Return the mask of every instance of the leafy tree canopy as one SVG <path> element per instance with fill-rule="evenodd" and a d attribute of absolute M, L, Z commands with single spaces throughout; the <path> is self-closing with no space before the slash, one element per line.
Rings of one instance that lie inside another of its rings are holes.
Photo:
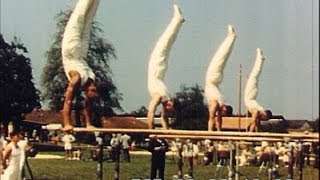
<path fill-rule="evenodd" d="M 148 112 L 147 108 L 145 106 L 141 106 L 138 110 L 132 111 L 130 114 L 137 117 L 146 117 Z"/>
<path fill-rule="evenodd" d="M 208 112 L 207 107 L 204 103 L 203 90 L 200 86 L 196 84 L 195 86 L 191 87 L 187 87 L 184 85 L 180 86 L 181 91 L 176 93 L 175 97 L 176 113 L 174 121 L 172 125 L 174 129 L 182 129 L 199 130 L 203 130 L 207 129 L 207 122 Z"/>
<path fill-rule="evenodd" d="M 39 91 L 35 87 L 33 81 L 31 64 L 29 59 L 24 54 L 28 52 L 26 47 L 15 37 L 13 42 L 10 44 L 6 42 L 0 33 L 0 110 L 0 120 L 6 123 L 10 120 L 15 121 L 14 123 L 18 123 L 21 119 L 21 114 L 30 112 L 35 108 L 40 108 L 40 104 Z"/>

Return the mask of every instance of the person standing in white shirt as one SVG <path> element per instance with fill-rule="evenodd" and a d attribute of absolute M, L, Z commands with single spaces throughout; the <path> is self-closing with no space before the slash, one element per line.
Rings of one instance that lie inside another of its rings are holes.
<path fill-rule="evenodd" d="M 130 156 L 129 149 L 130 151 L 131 138 L 128 134 L 124 133 L 120 138 L 121 148 L 122 146 L 123 160 L 126 162 L 130 162 Z"/>

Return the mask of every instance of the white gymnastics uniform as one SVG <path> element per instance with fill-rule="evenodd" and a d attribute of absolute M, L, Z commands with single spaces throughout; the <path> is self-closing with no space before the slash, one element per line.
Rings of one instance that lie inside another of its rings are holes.
<path fill-rule="evenodd" d="M 260 106 L 256 99 L 258 92 L 258 79 L 261 73 L 264 58 L 260 49 L 258 48 L 257 50 L 256 59 L 252 70 L 247 81 L 247 85 L 246 83 L 244 98 L 245 104 L 247 108 L 250 113 L 253 113 L 253 110 L 263 111 L 265 109 L 261 106 Z"/>
<path fill-rule="evenodd" d="M 148 89 L 151 96 L 158 93 L 161 96 L 169 96 L 168 90 L 164 82 L 163 82 L 167 68 L 167 59 L 169 55 L 172 45 L 175 41 L 178 33 L 183 21 L 183 19 L 178 11 L 178 7 L 174 4 L 174 11 L 175 9 L 174 15 L 171 21 L 164 32 L 159 39 L 156 44 L 153 50 L 149 61 L 148 70 Z"/>
<path fill-rule="evenodd" d="M 10 155 L 8 159 L 8 165 L 4 172 L 2 180 L 19 180 L 21 179 L 20 175 L 21 175 L 19 166 L 20 166 L 21 155 L 21 151 L 22 151 L 20 147 L 16 148 L 16 147 L 14 144 L 10 143 L 7 145 L 10 146 L 12 150 Z"/>
<path fill-rule="evenodd" d="M 232 48 L 235 41 L 236 35 L 233 33 L 228 33 L 227 37 L 225 39 L 216 52 L 213 57 L 210 63 L 206 73 L 205 86 L 205 96 L 208 102 L 212 99 L 216 99 L 220 105 L 224 104 L 224 99 L 222 93 L 220 92 L 219 85 L 222 81 L 223 77 L 223 70 L 225 66 L 227 60 L 232 51 Z M 232 28 L 229 24 L 228 31 L 230 32 Z"/>
<path fill-rule="evenodd" d="M 76 5 L 72 13 L 66 26 L 62 41 L 62 60 L 65 72 L 69 81 L 70 79 L 69 71 L 73 70 L 79 72 L 81 77 L 81 83 L 82 85 L 86 82 L 88 78 L 95 79 L 95 76 L 91 69 L 85 60 L 87 56 L 88 49 L 90 36 L 90 31 L 92 24 L 92 20 L 96 12 L 100 0 L 79 0 Z"/>

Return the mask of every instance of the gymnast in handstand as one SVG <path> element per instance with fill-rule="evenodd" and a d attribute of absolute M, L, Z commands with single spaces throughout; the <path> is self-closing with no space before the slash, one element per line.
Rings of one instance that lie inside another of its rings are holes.
<path fill-rule="evenodd" d="M 96 98 L 98 98 L 97 88 L 95 82 L 95 76 L 92 70 L 88 65 L 86 61 L 90 37 L 89 37 L 92 24 L 92 20 L 96 12 L 100 0 L 79 0 L 76 5 L 72 13 L 66 26 L 62 41 L 62 61 L 65 72 L 69 82 L 68 86 L 65 92 L 65 98 L 63 106 L 63 123 L 64 125 L 63 130 L 66 131 L 74 129 L 71 123 L 71 108 L 75 93 L 77 89 L 83 88 L 85 96 L 85 100 L 84 105 L 83 112 L 85 119 L 86 127 L 88 128 L 92 127 L 90 115 L 91 113 L 91 105 Z"/>
<path fill-rule="evenodd" d="M 149 130 L 154 128 L 154 116 L 156 109 L 159 104 L 162 104 L 161 123 L 164 129 L 168 129 L 168 122 L 167 111 L 173 111 L 174 107 L 174 103 L 173 99 L 169 95 L 168 90 L 164 82 L 163 82 L 167 68 L 167 60 L 172 46 L 176 39 L 178 33 L 181 26 L 184 21 L 184 19 L 181 14 L 179 7 L 176 5 L 173 6 L 174 12 L 173 17 L 171 21 L 157 42 L 151 54 L 148 67 L 148 88 L 151 99 L 149 103 L 148 108 L 147 121 Z"/>
<path fill-rule="evenodd" d="M 205 96 L 207 100 L 208 106 L 209 115 L 208 124 L 208 131 L 213 131 L 214 127 L 215 127 L 217 131 L 221 131 L 222 116 L 228 116 L 232 115 L 232 107 L 225 104 L 223 96 L 220 91 L 219 86 L 222 81 L 223 77 L 223 72 L 226 62 L 229 57 L 231 53 L 234 42 L 236 38 L 236 33 L 235 35 L 234 28 L 229 24 L 228 29 L 227 36 L 214 55 L 211 61 L 207 70 L 205 82 Z"/>
<path fill-rule="evenodd" d="M 261 106 L 259 104 L 256 100 L 256 99 L 258 92 L 258 79 L 260 76 L 262 68 L 263 63 L 265 59 L 260 48 L 257 48 L 256 53 L 256 59 L 253 67 L 248 79 L 245 89 L 244 99 L 246 107 L 254 120 L 253 121 L 249 126 L 249 131 L 252 132 L 259 132 L 260 130 L 260 121 L 263 120 L 267 120 L 271 118 L 272 117 L 272 113 L 270 110 L 266 110 Z"/>

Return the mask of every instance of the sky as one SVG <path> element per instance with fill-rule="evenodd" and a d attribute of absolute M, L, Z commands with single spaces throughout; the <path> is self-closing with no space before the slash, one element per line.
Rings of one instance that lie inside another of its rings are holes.
<path fill-rule="evenodd" d="M 181 90 L 180 85 L 193 86 L 197 84 L 203 88 L 206 71 L 212 56 L 225 37 L 227 25 L 230 24 L 234 26 L 237 37 L 230 57 L 226 64 L 224 71 L 224 77 L 220 87 L 227 103 L 233 106 L 236 114 L 241 103 L 241 113 L 245 112 L 243 97 L 243 92 L 246 81 L 255 60 L 256 48 L 261 48 L 266 58 L 258 84 L 259 88 L 257 100 L 264 108 L 272 110 L 273 114 L 282 115 L 287 119 L 306 119 L 310 120 L 319 117 L 319 0 L 208 0 L 194 1 L 172 0 L 101 0 L 95 17 L 104 32 L 103 36 L 116 48 L 117 59 L 112 60 L 111 65 L 114 83 L 123 95 L 123 101 L 120 102 L 125 112 L 130 112 L 138 109 L 142 106 L 147 106 L 149 99 L 149 94 L 147 90 L 147 67 L 151 51 L 159 37 L 171 19 L 173 12 L 172 4 L 178 4 L 186 21 L 181 28 L 176 41 L 171 49 L 165 81 L 172 95 Z M 45 53 L 49 48 L 57 31 L 55 16 L 60 12 L 74 7 L 77 0 L 0 0 L 0 30 L 7 42 L 11 42 L 16 35 L 25 45 L 30 52 L 25 55 L 30 58 L 32 63 L 34 82 L 41 92 L 40 77 L 46 62 Z M 241 75 L 241 101 L 239 101 L 240 73 Z"/>

